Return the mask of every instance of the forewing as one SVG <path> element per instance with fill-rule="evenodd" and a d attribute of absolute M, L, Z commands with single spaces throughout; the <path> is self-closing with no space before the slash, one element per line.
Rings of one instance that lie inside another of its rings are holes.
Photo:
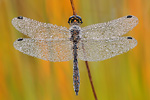
<path fill-rule="evenodd" d="M 51 39 L 44 40 L 36 39 L 26 38 L 22 38 L 24 39 L 19 39 L 14 42 L 14 47 L 18 50 L 24 53 L 25 54 L 35 57 L 45 60 L 55 62 L 68 61 L 72 59 L 73 58 L 72 53 L 72 43 L 68 40 L 69 41 L 63 40 L 49 40 Z"/>
<path fill-rule="evenodd" d="M 92 39 L 96 39 L 94 38 L 98 39 L 107 38 L 113 37 L 117 37 L 127 33 L 129 31 L 133 29 L 138 23 L 138 18 L 134 16 L 130 15 L 123 17 L 104 23 L 100 23 L 87 26 L 82 28 L 83 38 Z"/>
<path fill-rule="evenodd" d="M 100 40 L 96 40 L 90 39 L 92 40 L 87 39 L 83 40 L 80 41 L 79 46 L 78 55 L 79 59 L 86 61 L 99 61 L 107 59 L 123 53 L 128 51 L 133 48 L 137 45 L 137 41 L 134 38 L 130 37 L 115 37 L 117 38 L 112 38 Z"/>
<path fill-rule="evenodd" d="M 65 38 L 69 38 L 69 30 L 65 27 L 63 27 L 55 25 L 48 23 L 44 23 L 31 19 L 24 17 L 17 17 L 13 19 L 12 22 L 13 26 L 19 31 L 24 34 L 32 38 L 47 39 L 47 38 L 50 39 L 56 39 Z"/>

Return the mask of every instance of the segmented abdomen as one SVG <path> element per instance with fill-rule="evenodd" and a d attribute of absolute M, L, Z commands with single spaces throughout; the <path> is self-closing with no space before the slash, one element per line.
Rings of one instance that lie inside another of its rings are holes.
<path fill-rule="evenodd" d="M 77 43 L 74 43 L 73 50 L 74 59 L 73 62 L 73 80 L 74 90 L 76 93 L 77 96 L 79 91 L 80 80 L 79 71 L 78 64 L 77 55 L 78 57 L 77 51 L 78 47 L 77 49 Z"/>

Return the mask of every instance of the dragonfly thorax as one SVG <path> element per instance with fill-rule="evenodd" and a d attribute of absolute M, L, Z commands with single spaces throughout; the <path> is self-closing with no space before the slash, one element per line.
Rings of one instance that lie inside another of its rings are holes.
<path fill-rule="evenodd" d="M 81 27 L 78 25 L 72 25 L 69 29 L 70 32 L 75 31 L 81 31 Z"/>
<path fill-rule="evenodd" d="M 69 30 L 70 30 L 71 36 L 70 40 L 74 42 L 78 42 L 81 38 L 81 32 L 80 34 L 81 28 L 81 27 L 77 25 L 72 25 Z"/>

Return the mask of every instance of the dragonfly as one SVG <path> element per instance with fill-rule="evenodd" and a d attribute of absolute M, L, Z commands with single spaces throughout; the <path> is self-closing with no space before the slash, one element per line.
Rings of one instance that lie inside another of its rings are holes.
<path fill-rule="evenodd" d="M 100 61 L 119 55 L 128 51 L 133 48 L 137 45 L 137 41 L 133 37 L 127 36 L 121 36 L 127 33 L 135 27 L 138 23 L 138 18 L 132 15 L 125 16 L 114 20 L 103 23 L 94 24 L 92 25 L 86 26 L 82 28 L 80 26 L 83 22 L 81 17 L 77 15 L 74 15 L 69 18 L 68 22 L 70 26 L 70 28 L 69 29 L 65 27 L 54 25 L 53 24 L 40 22 L 32 19 L 20 16 L 13 19 L 12 20 L 12 24 L 17 30 L 31 38 L 20 38 L 15 41 L 13 45 L 16 49 L 25 54 L 45 60 L 53 62 L 59 62 L 68 61 L 73 59 L 73 84 L 76 95 L 78 95 L 80 83 L 79 69 L 78 64 L 78 59 L 85 61 Z"/>

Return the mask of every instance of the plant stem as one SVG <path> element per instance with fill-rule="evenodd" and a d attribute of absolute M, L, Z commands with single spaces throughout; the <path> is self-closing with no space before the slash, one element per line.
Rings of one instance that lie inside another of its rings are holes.
<path fill-rule="evenodd" d="M 73 12 L 73 15 L 76 15 L 76 13 L 74 5 L 73 0 L 70 0 Z"/>
<path fill-rule="evenodd" d="M 86 60 L 85 62 L 88 73 L 89 78 L 91 85 L 94 96 L 95 100 L 98 100 L 97 97 L 93 83 L 91 74 L 88 63 Z"/>

